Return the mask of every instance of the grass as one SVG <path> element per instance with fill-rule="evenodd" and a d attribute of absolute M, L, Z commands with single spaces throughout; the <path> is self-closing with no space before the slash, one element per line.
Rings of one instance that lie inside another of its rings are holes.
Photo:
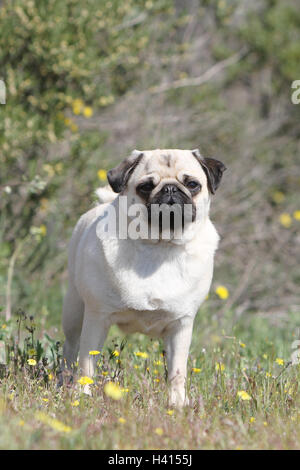
<path fill-rule="evenodd" d="M 116 328 L 112 328 L 104 350 L 99 355 L 99 366 L 92 387 L 92 397 L 85 396 L 79 383 L 57 389 L 55 378 L 62 346 L 36 326 L 33 319 L 27 318 L 22 311 L 8 324 L 0 323 L 1 345 L 6 348 L 7 364 L 0 367 L 0 449 L 296 449 L 300 447 L 299 377 L 300 369 L 298 365 L 289 365 L 292 351 L 291 346 L 297 336 L 298 318 L 292 314 L 280 317 L 247 314 L 232 326 L 232 311 L 219 321 L 211 316 L 208 301 L 197 316 L 189 361 L 188 385 L 190 406 L 182 410 L 170 410 L 167 404 L 167 390 L 162 342 L 137 334 L 124 338 Z M 109 381 L 119 384 L 111 392 L 105 386 Z"/>

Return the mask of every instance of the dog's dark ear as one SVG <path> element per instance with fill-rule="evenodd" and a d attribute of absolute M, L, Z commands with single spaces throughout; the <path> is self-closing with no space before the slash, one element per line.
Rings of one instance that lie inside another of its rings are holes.
<path fill-rule="evenodd" d="M 119 193 L 124 190 L 129 179 L 132 173 L 140 161 L 143 155 L 143 152 L 136 150 L 134 150 L 129 157 L 124 160 L 116 167 L 108 171 L 107 176 L 108 181 L 114 192 Z"/>
<path fill-rule="evenodd" d="M 209 189 L 212 194 L 214 194 L 220 183 L 223 173 L 226 169 L 226 166 L 220 161 L 216 159 L 212 158 L 206 158 L 201 155 L 199 149 L 194 149 L 196 150 L 192 150 L 193 155 L 195 156 L 201 165 L 206 175 Z"/>

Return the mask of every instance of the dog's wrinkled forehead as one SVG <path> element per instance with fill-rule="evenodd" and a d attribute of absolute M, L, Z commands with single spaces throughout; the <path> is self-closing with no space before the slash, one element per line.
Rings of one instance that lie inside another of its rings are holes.
<path fill-rule="evenodd" d="M 168 149 L 155 149 L 157 150 L 143 151 L 143 157 L 139 165 L 136 169 L 135 175 L 137 179 L 141 176 L 150 175 L 154 173 L 158 173 L 161 179 L 166 178 L 171 178 L 176 179 L 183 171 L 190 175 L 197 176 L 205 181 L 205 176 L 203 171 L 190 150 Z"/>

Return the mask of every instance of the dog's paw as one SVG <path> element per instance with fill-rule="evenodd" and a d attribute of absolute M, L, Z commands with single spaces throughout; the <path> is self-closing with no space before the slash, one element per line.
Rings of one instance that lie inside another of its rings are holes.
<path fill-rule="evenodd" d="M 189 406 L 189 400 L 185 393 L 186 392 L 184 392 L 180 390 L 171 390 L 169 393 L 169 398 L 168 403 L 170 408 L 182 408 L 188 406 Z"/>

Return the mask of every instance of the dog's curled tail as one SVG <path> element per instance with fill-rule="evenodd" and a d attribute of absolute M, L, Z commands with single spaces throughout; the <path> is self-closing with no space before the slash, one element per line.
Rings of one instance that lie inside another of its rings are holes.
<path fill-rule="evenodd" d="M 98 188 L 95 192 L 98 198 L 100 204 L 104 203 L 108 203 L 113 201 L 117 196 L 117 193 L 114 192 L 109 185 L 106 185 L 106 186 Z"/>

